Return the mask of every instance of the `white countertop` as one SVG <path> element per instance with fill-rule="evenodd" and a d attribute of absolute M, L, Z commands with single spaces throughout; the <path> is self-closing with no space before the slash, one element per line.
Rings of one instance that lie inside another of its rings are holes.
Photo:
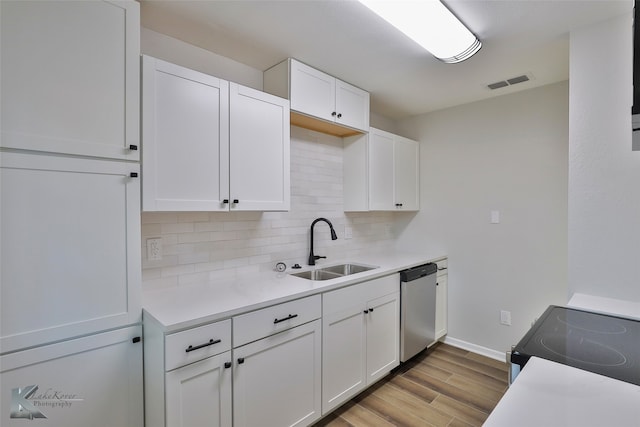
<path fill-rule="evenodd" d="M 287 301 L 327 291 L 366 280 L 384 276 L 404 269 L 445 258 L 444 254 L 423 254 L 392 252 L 367 254 L 343 260 L 334 260 L 321 262 L 314 268 L 319 268 L 344 263 L 355 263 L 379 267 L 375 269 L 331 280 L 315 281 L 294 277 L 287 273 L 309 270 L 310 266 L 299 270 L 288 269 L 285 273 L 266 272 L 250 276 L 228 279 L 224 284 L 219 281 L 144 292 L 143 297 L 143 317 L 145 321 L 155 321 L 167 333 L 226 318 L 242 313 Z"/>
<path fill-rule="evenodd" d="M 640 320 L 640 302 L 628 301 L 579 293 L 574 293 L 568 303 L 568 306 L 579 309 L 584 309 L 589 311 L 607 314 L 611 314 L 632 319 Z"/>
<path fill-rule="evenodd" d="M 600 427 L 606 426 L 627 427 L 640 427 L 640 386 L 617 380 L 593 373 L 536 357 L 531 357 L 519 375 L 486 421 L 483 427 L 503 427 L 507 426 L 528 427 Z"/>

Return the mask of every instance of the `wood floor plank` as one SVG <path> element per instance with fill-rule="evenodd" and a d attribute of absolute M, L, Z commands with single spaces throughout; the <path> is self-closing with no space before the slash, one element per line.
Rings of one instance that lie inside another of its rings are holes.
<path fill-rule="evenodd" d="M 456 400 L 488 413 L 495 407 L 495 402 L 486 398 L 482 395 L 478 395 L 472 394 L 451 384 L 430 376 L 417 369 L 416 369 L 404 374 L 405 377 L 415 382 Z"/>
<path fill-rule="evenodd" d="M 507 381 L 507 370 L 503 370 L 475 360 L 467 357 L 449 356 L 449 355 L 445 357 L 441 354 L 434 353 L 429 357 L 423 360 L 423 363 L 434 360 L 434 359 L 445 360 L 463 367 L 474 370 L 502 381 Z"/>
<path fill-rule="evenodd" d="M 492 402 L 494 407 L 496 405 L 503 395 L 506 388 L 502 390 L 495 390 L 487 387 L 487 385 L 464 376 L 458 375 L 454 375 L 446 382 L 463 390 L 468 393 L 473 394 L 481 395 Z"/>
<path fill-rule="evenodd" d="M 354 427 L 369 427 L 373 426 L 380 427 L 397 427 L 383 418 L 382 418 L 358 404 L 351 407 L 339 416 Z"/>
<path fill-rule="evenodd" d="M 402 427 L 435 427 L 420 418 L 398 406 L 392 405 L 387 401 L 374 394 L 365 399 L 358 404 L 362 406 L 395 426 Z"/>
<path fill-rule="evenodd" d="M 449 425 L 453 417 L 434 408 L 429 405 L 425 405 L 425 401 L 412 394 L 394 386 L 390 381 L 385 386 L 378 389 L 374 394 L 391 405 L 414 416 L 435 427 L 445 427 Z"/>
<path fill-rule="evenodd" d="M 478 410 L 465 404 L 443 395 L 439 395 L 431 404 L 433 406 L 441 410 L 446 413 L 453 415 L 454 417 L 466 422 L 473 426 L 481 426 L 487 418 L 489 416 L 485 412 Z"/>
<path fill-rule="evenodd" d="M 395 376 L 397 377 L 389 378 L 389 382 L 397 387 L 402 389 L 409 393 L 415 395 L 424 401 L 428 403 L 432 402 L 439 394 L 439 393 L 407 379 L 402 376 Z"/>
<path fill-rule="evenodd" d="M 497 391 L 504 392 L 507 387 L 507 377 L 506 373 L 503 373 L 504 378 L 499 379 L 494 376 L 460 364 L 450 360 L 446 360 L 435 355 L 424 360 L 416 369 L 422 369 L 422 366 L 434 367 L 485 385 L 490 388 Z M 445 381 L 449 382 L 447 378 Z"/>
<path fill-rule="evenodd" d="M 390 374 L 318 422 L 314 427 L 410 427 L 414 426 L 457 427 L 470 427 L 481 426 L 502 396 L 507 387 L 507 365 L 480 355 L 442 343 L 438 343 L 397 368 Z"/>
<path fill-rule="evenodd" d="M 474 360 L 484 364 L 486 364 L 502 371 L 508 372 L 509 368 L 506 362 L 506 359 L 501 361 L 484 356 L 474 353 L 470 353 L 466 357 L 466 358 Z"/>

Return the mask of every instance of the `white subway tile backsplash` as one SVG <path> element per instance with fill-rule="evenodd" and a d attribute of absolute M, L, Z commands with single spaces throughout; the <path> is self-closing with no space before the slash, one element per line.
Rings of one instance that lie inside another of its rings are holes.
<path fill-rule="evenodd" d="M 306 265 L 309 248 L 309 227 L 315 218 L 324 217 L 333 222 L 339 239 L 331 242 L 327 225 L 320 222 L 315 228 L 315 252 L 328 257 L 323 264 L 335 259 L 354 256 L 364 250 L 387 247 L 393 243 L 392 225 L 395 217 L 395 213 L 347 213 L 343 212 L 342 157 L 343 146 L 342 139 L 292 126 L 291 131 L 291 210 L 287 212 L 142 212 L 143 288 L 155 289 L 207 282 L 221 284 L 238 276 L 273 270 L 275 263 L 280 260 L 290 266 L 296 263 Z M 162 261 L 147 261 L 146 256 L 146 238 L 162 238 L 163 256 Z M 343 236 L 345 224 L 353 229 L 353 237 L 346 241 Z"/>

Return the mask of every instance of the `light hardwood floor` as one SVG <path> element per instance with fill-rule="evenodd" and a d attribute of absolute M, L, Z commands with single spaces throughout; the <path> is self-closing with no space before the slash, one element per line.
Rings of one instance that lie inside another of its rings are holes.
<path fill-rule="evenodd" d="M 385 378 L 318 422 L 314 427 L 344 427 L 413 426 L 458 427 L 481 426 L 507 389 L 507 364 L 454 347 L 439 343 L 398 368 Z"/>

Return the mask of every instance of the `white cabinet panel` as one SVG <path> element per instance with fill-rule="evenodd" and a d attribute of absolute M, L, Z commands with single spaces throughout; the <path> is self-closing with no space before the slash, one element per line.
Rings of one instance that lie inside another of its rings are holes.
<path fill-rule="evenodd" d="M 139 151 L 129 149 L 130 145 L 139 146 L 139 4 L 135 2 L 69 1 L 2 1 L 0 17 L 2 110 L 1 127 L 2 131 L 1 146 L 13 148 L 132 160 L 139 160 Z"/>
<path fill-rule="evenodd" d="M 390 210 L 393 205 L 394 197 L 394 167 L 393 163 L 394 155 L 394 142 L 393 135 L 385 133 L 371 131 L 369 137 L 369 210 Z"/>
<path fill-rule="evenodd" d="M 139 179 L 129 174 L 138 173 L 139 165 L 132 163 L 3 152 L 1 156 L 1 308 L 1 347 L 4 352 L 131 324 L 140 321 L 140 256 Z"/>
<path fill-rule="evenodd" d="M 336 79 L 331 76 L 297 61 L 291 60 L 290 79 L 291 109 L 327 120 L 334 121 L 336 114 L 335 104 L 336 100 Z"/>
<path fill-rule="evenodd" d="M 393 167 L 394 171 L 394 206 L 403 210 L 419 210 L 419 151 L 417 142 L 403 137 L 396 136 L 394 143 L 394 163 Z"/>
<path fill-rule="evenodd" d="M 291 58 L 290 58 L 264 72 L 264 91 L 290 99 L 292 112 L 297 112 L 302 114 L 292 114 L 292 123 L 299 126 L 314 130 L 339 136 L 352 135 L 368 131 L 370 111 L 370 94 L 363 90 Z"/>
<path fill-rule="evenodd" d="M 414 211 L 419 210 L 419 165 L 420 159 L 418 142 L 371 127 L 369 133 L 365 135 L 351 136 L 344 138 L 344 150 L 345 154 L 343 168 L 345 211 Z M 368 197 L 362 196 L 367 193 Z"/>
<path fill-rule="evenodd" d="M 306 426 L 319 419 L 321 410 L 321 320 L 311 322 L 246 345 L 233 350 L 234 364 L 234 388 L 233 393 L 234 427 L 262 426 L 267 427 L 296 426 Z"/>
<path fill-rule="evenodd" d="M 289 102 L 288 100 L 230 82 L 230 152 L 229 156 L 230 184 L 229 194 L 232 201 L 239 201 L 230 205 L 232 210 L 286 211 L 290 209 L 290 125 Z"/>
<path fill-rule="evenodd" d="M 338 406 L 348 400 L 366 386 L 366 332 L 364 318 L 364 301 L 340 311 L 323 314 L 323 357 L 322 410 L 325 415 Z"/>
<path fill-rule="evenodd" d="M 360 129 L 364 130 L 368 128 L 370 111 L 369 107 L 370 101 L 370 97 L 369 93 L 349 84 L 336 79 L 336 110 L 338 113 L 336 117 L 336 122 L 356 129 Z"/>
<path fill-rule="evenodd" d="M 322 412 L 326 414 L 387 374 L 395 367 L 399 365 L 399 274 L 393 274 L 323 294 L 323 359 Z"/>
<path fill-rule="evenodd" d="M 13 353 L 0 357 L 0 424 L 4 427 L 23 427 L 30 424 L 48 427 L 71 426 L 120 427 L 125 426 L 139 426 L 143 425 L 142 356 L 142 344 L 133 338 L 141 336 L 141 326 L 136 326 Z M 35 418 L 29 422 L 29 415 Z M 33 394 L 28 393 L 31 387 Z M 18 411 L 19 404 L 23 407 Z"/>
<path fill-rule="evenodd" d="M 143 150 L 143 210 L 178 211 L 196 211 L 200 210 L 215 211 L 228 210 L 228 203 L 223 203 L 223 199 L 229 199 L 229 129 L 228 82 L 214 77 L 147 56 L 143 56 L 143 86 L 142 97 L 143 109 L 142 120 L 144 145 Z"/>
<path fill-rule="evenodd" d="M 399 335 L 398 320 L 400 315 L 399 310 L 400 299 L 399 292 L 394 293 L 368 302 L 365 316 L 367 336 L 366 335 L 367 373 L 367 384 L 371 384 L 386 375 L 390 370 L 399 365 Z"/>
<path fill-rule="evenodd" d="M 231 426 L 232 414 L 232 402 L 231 351 L 223 353 L 166 373 L 166 427 L 227 427 Z"/>
<path fill-rule="evenodd" d="M 437 261 L 438 270 L 437 275 L 436 300 L 435 338 L 438 340 L 445 336 L 448 331 L 448 259 Z"/>

